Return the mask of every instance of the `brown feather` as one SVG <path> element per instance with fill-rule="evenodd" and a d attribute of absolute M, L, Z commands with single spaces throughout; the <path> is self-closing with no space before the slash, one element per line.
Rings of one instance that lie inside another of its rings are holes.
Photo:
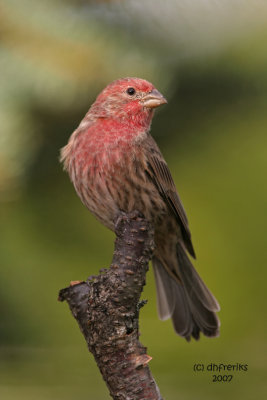
<path fill-rule="evenodd" d="M 151 135 L 148 135 L 147 144 L 150 150 L 147 153 L 147 174 L 156 186 L 158 189 L 160 194 L 167 203 L 171 211 L 175 216 L 180 226 L 182 234 L 183 239 L 186 247 L 191 256 L 196 257 L 191 238 L 191 233 L 189 229 L 187 217 L 183 206 L 178 194 L 172 177 L 169 169 L 157 145 Z"/>

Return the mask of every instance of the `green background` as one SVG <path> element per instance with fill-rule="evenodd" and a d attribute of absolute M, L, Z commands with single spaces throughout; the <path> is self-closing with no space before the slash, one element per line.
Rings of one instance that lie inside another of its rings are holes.
<path fill-rule="evenodd" d="M 30 399 L 68 400 L 80 397 L 98 400 L 109 399 L 107 389 L 66 304 L 57 302 L 58 291 L 72 280 L 82 280 L 110 264 L 113 248 L 113 234 L 100 225 L 81 203 L 58 161 L 59 151 L 78 124 L 101 89 L 113 79 L 126 76 L 137 76 L 150 80 L 168 99 L 168 105 L 157 111 L 151 129 L 169 165 L 188 215 L 197 257 L 196 267 L 221 304 L 221 334 L 219 338 L 188 342 L 174 334 L 170 321 L 162 322 L 157 319 L 153 273 L 149 271 L 143 297 L 149 302 L 141 311 L 140 322 L 141 340 L 153 358 L 150 365 L 163 397 L 169 400 L 184 399 L 262 399 L 266 394 L 266 259 L 267 193 L 266 178 L 267 156 L 267 7 L 264 2 L 234 1 L 208 2 L 203 0 L 158 2 L 124 1 L 52 1 L 8 0 L 1 3 L 0 26 L 0 211 L 1 230 L 0 251 L 0 397 L 5 400 Z M 193 367 L 197 363 L 248 364 L 248 371 L 234 372 L 233 381 L 212 383 L 212 372 L 194 372 Z"/>

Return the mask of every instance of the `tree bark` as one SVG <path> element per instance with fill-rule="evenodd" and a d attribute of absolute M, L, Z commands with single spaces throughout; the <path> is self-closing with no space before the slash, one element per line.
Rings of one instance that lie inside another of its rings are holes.
<path fill-rule="evenodd" d="M 159 390 L 149 370 L 148 363 L 152 358 L 146 354 L 146 349 L 139 341 L 139 310 L 146 303 L 139 301 L 145 282 L 145 278 L 148 267 L 148 263 L 152 255 L 154 246 L 153 237 L 153 230 L 149 223 L 137 212 L 127 214 L 121 213 L 115 225 L 116 240 L 112 263 L 109 269 L 102 272 L 99 276 L 92 276 L 86 281 L 61 290 L 59 294 L 59 300 L 68 302 L 71 311 L 78 323 L 87 343 L 89 350 L 93 354 L 104 379 L 109 389 L 112 398 L 118 400 L 126 400 L 151 399 L 162 400 Z"/>

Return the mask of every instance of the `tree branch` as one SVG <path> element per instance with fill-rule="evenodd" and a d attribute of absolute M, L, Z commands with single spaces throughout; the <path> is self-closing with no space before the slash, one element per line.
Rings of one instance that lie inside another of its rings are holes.
<path fill-rule="evenodd" d="M 112 263 L 109 269 L 102 271 L 101 275 L 89 277 L 87 281 L 61 290 L 59 294 L 59 301 L 67 301 L 73 315 L 78 323 L 87 343 L 89 349 L 93 354 L 104 379 L 108 387 L 112 398 L 118 400 L 128 400 L 149 399 L 162 400 L 159 390 L 149 370 L 148 363 L 152 358 L 146 354 L 146 348 L 138 341 L 139 333 L 138 319 L 140 309 L 146 302 L 139 302 L 145 281 L 145 276 L 148 269 L 148 263 L 152 255 L 154 243 L 153 238 L 153 230 L 147 221 L 136 212 L 129 214 L 121 214 L 116 223 L 116 240 Z"/>

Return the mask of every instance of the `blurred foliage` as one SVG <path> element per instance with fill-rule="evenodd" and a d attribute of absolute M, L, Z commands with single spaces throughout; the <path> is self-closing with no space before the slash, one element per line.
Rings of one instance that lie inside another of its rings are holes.
<path fill-rule="evenodd" d="M 221 337 L 213 340 L 205 338 L 189 344 L 174 334 L 170 322 L 162 323 L 157 319 L 153 275 L 149 272 L 144 297 L 150 300 L 141 313 L 141 339 L 153 357 L 151 367 L 165 399 L 224 399 L 266 397 L 266 358 L 263 350 L 266 343 L 265 309 L 266 251 L 265 227 L 267 223 L 266 209 L 267 119 L 267 7 L 266 2 L 194 0 L 189 2 L 174 0 L 163 2 L 134 0 L 124 1 L 48 0 L 44 2 L 27 0 L 1 0 L 0 9 L 0 217 L 1 223 L 0 266 L 0 397 L 6 400 L 27 399 L 72 399 L 77 396 L 108 400 L 108 393 L 91 356 L 87 354 L 85 343 L 66 306 L 56 302 L 57 292 L 71 280 L 82 279 L 110 264 L 113 247 L 113 235 L 100 225 L 81 204 L 58 162 L 59 148 L 65 144 L 70 134 L 76 127 L 99 91 L 111 80 L 125 76 L 140 76 L 153 82 L 168 98 L 169 104 L 156 113 L 152 131 L 168 162 L 187 211 L 198 257 L 196 267 L 221 303 Z M 195 373 L 192 366 L 197 362 L 247 363 L 249 372 L 236 372 L 231 383 L 212 383 L 211 373 Z"/>

